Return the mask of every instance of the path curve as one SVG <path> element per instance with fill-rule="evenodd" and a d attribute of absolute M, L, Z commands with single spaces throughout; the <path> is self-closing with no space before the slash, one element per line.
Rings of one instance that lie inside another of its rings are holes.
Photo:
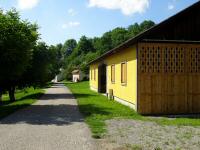
<path fill-rule="evenodd" d="M 91 150 L 95 149 L 94 142 L 91 136 L 90 130 L 89 130 L 87 125 L 84 123 L 83 116 L 79 112 L 76 100 L 68 89 L 62 84 L 54 84 L 51 88 L 47 89 L 46 93 L 36 103 L 31 106 L 24 109 L 20 110 L 5 118 L 0 121 L 0 150 Z"/>

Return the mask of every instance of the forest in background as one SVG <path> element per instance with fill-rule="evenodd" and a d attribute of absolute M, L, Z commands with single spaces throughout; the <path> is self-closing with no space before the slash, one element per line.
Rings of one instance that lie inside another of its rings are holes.
<path fill-rule="evenodd" d="M 141 23 L 140 24 L 136 23 L 127 27 L 128 28 L 118 27 L 105 33 L 100 37 L 89 38 L 85 36 L 82 36 L 78 42 L 74 39 L 70 39 L 66 41 L 63 45 L 61 44 L 56 45 L 55 47 L 61 52 L 62 56 L 62 70 L 60 76 L 61 79 L 65 79 L 70 80 L 72 76 L 71 73 L 74 69 L 79 69 L 86 74 L 88 74 L 88 72 L 89 68 L 87 64 L 92 60 L 98 57 L 104 53 L 114 48 L 129 39 L 150 28 L 156 24 L 152 21 L 150 20 L 146 20 Z"/>

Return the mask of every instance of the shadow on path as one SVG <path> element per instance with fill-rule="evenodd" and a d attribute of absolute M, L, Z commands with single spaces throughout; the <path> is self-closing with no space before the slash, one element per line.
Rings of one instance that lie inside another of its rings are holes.
<path fill-rule="evenodd" d="M 48 89 L 47 93 L 43 95 L 37 103 L 26 108 L 18 111 L 14 113 L 7 117 L 0 120 L 0 125 L 3 124 L 20 124 L 22 123 L 34 125 L 58 125 L 58 126 L 71 124 L 75 122 L 83 122 L 84 120 L 83 116 L 80 113 L 77 105 L 73 95 L 69 92 L 63 84 L 58 83 L 53 85 L 50 89 Z M 5 109 L 9 110 L 13 110 L 16 106 L 8 105 L 4 105 Z M 22 98 L 21 100 L 26 99 L 32 98 L 36 96 L 34 93 L 33 95 L 29 95 Z M 25 107 L 29 105 L 22 105 L 21 103 L 20 107 Z M 89 95 L 79 94 L 82 96 L 87 96 Z M 48 100 L 50 101 L 45 101 Z"/>
<path fill-rule="evenodd" d="M 66 125 L 70 124 L 74 122 L 83 122 L 84 120 L 81 114 L 80 114 L 76 105 L 66 105 L 62 104 L 64 105 L 32 105 L 32 106 L 25 109 L 19 111 L 5 118 L 0 121 L 0 124 L 14 124 L 23 123 L 35 125 Z M 11 107 L 13 106 L 9 106 L 7 107 Z"/>

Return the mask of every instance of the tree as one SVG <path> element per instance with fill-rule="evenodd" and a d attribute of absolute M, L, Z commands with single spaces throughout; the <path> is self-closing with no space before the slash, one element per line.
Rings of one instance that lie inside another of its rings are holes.
<path fill-rule="evenodd" d="M 32 56 L 32 49 L 34 46 L 38 38 L 38 34 L 37 30 L 38 28 L 36 24 L 32 24 L 29 22 L 21 20 L 19 14 L 14 9 L 4 13 L 0 11 L 0 65 L 1 74 L 0 77 L 0 85 L 1 89 L 8 89 L 9 93 L 9 96 L 11 101 L 15 101 L 15 97 L 14 94 L 16 85 L 22 74 L 24 73 L 28 66 Z"/>
<path fill-rule="evenodd" d="M 104 33 L 100 40 L 100 45 L 98 50 L 99 54 L 100 55 L 113 48 L 112 44 L 113 46 L 112 41 L 111 32 L 107 32 L 105 33 Z"/>
<path fill-rule="evenodd" d="M 56 47 L 59 59 L 62 60 L 63 55 L 62 54 L 62 50 L 63 46 L 60 42 L 60 44 L 58 44 L 54 47 Z"/>
<path fill-rule="evenodd" d="M 76 47 L 77 45 L 77 43 L 75 39 L 70 39 L 66 41 L 62 47 L 61 51 L 62 51 L 64 57 L 69 56 L 73 51 Z"/>
<path fill-rule="evenodd" d="M 112 46 L 113 48 L 121 44 L 127 40 L 128 38 L 127 33 L 128 33 L 126 29 L 124 28 L 115 28 L 115 29 L 111 31 Z"/>
<path fill-rule="evenodd" d="M 44 84 L 48 79 L 49 70 L 48 70 L 50 58 L 49 57 L 48 47 L 45 43 L 41 42 L 42 43 L 39 43 L 34 47 L 33 52 L 32 59 L 29 66 L 21 77 L 21 78 L 19 81 L 19 83 L 20 87 L 24 88 L 25 87 L 34 85 L 33 86 L 35 87 Z"/>
<path fill-rule="evenodd" d="M 130 25 L 128 28 L 128 34 L 129 38 L 133 37 L 140 33 L 141 31 L 140 25 L 137 23 L 133 24 L 135 25 Z"/>
<path fill-rule="evenodd" d="M 94 37 L 92 40 L 92 44 L 95 50 L 96 51 L 100 51 L 102 46 L 101 42 L 101 38 L 97 37 Z"/>
<path fill-rule="evenodd" d="M 51 81 L 59 72 L 60 67 L 61 69 L 61 64 L 60 47 L 57 45 L 48 47 L 44 42 L 40 42 L 34 47 L 31 62 L 29 66 L 24 73 L 19 81 L 18 85 L 22 88 L 29 86 L 33 86 L 35 87 L 44 85 L 46 82 Z"/>
<path fill-rule="evenodd" d="M 150 20 L 146 20 L 144 21 L 139 25 L 138 23 L 133 24 L 135 25 L 130 25 L 128 28 L 128 34 L 129 38 L 134 37 L 140 33 L 144 31 L 149 29 L 150 28 L 156 24 L 152 21 Z"/>
<path fill-rule="evenodd" d="M 61 65 L 62 67 L 61 61 L 62 63 L 62 58 L 60 54 L 61 54 L 60 49 L 56 46 L 50 46 L 49 49 L 49 55 L 48 53 L 49 57 L 49 67 L 50 75 L 49 77 L 53 79 L 60 71 Z"/>
<path fill-rule="evenodd" d="M 64 76 L 68 79 L 71 79 L 71 72 L 75 69 L 85 68 L 85 67 L 87 64 L 85 57 L 90 51 L 91 53 L 95 52 L 95 49 L 93 45 L 93 40 L 86 37 L 87 36 L 82 36 L 79 41 L 76 47 L 71 54 L 67 57 L 65 57 L 64 62 L 64 66 L 63 64 L 65 71 L 63 71 Z M 88 68 L 86 67 L 87 68 L 83 70 L 85 70 Z"/>
<path fill-rule="evenodd" d="M 147 20 L 143 21 L 140 25 L 141 31 L 143 31 L 147 30 L 155 25 L 156 24 L 152 21 L 150 20 Z"/>
<path fill-rule="evenodd" d="M 77 54 L 78 55 L 82 53 L 83 54 L 85 54 L 91 51 L 94 51 L 95 50 L 92 44 L 92 40 L 91 40 L 85 36 L 82 36 L 80 39 L 76 48 Z"/>

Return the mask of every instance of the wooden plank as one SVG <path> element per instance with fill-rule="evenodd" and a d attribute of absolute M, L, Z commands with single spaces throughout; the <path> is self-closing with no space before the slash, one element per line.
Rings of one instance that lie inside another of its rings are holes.
<path fill-rule="evenodd" d="M 164 104 L 162 100 L 162 76 L 160 75 L 156 75 L 152 77 L 152 88 L 151 86 L 152 90 L 152 113 L 155 114 L 156 114 L 163 111 L 163 106 Z M 154 109 L 155 108 L 157 109 Z"/>

